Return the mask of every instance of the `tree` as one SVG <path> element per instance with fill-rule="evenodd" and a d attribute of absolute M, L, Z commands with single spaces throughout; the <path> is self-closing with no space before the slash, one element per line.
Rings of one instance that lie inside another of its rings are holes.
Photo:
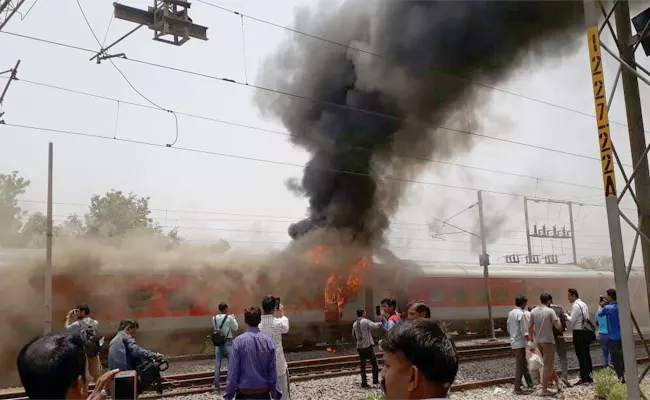
<path fill-rule="evenodd" d="M 76 213 L 75 213 L 68 216 L 61 226 L 61 233 L 66 236 L 71 237 L 80 237 L 85 235 L 86 229 L 83 222 Z"/>
<path fill-rule="evenodd" d="M 129 192 L 128 197 L 120 191 L 112 190 L 103 196 L 93 195 L 91 199 L 90 211 L 85 215 L 86 231 L 87 235 L 92 237 L 109 238 L 118 238 L 122 237 L 126 234 L 136 231 L 148 231 L 154 234 L 162 234 L 162 229 L 149 218 L 149 197 L 138 197 L 134 194 Z"/>
<path fill-rule="evenodd" d="M 583 268 L 593 269 L 600 270 L 612 270 L 613 266 L 613 262 L 612 257 L 606 256 L 599 256 L 597 257 L 582 257 L 577 265 Z"/>
<path fill-rule="evenodd" d="M 41 248 L 45 247 L 47 230 L 47 217 L 38 211 L 30 216 L 22 228 L 21 233 L 23 244 L 28 247 L 34 247 Z"/>
<path fill-rule="evenodd" d="M 183 238 L 179 235 L 179 229 L 180 228 L 176 227 L 169 231 L 166 237 L 172 243 L 170 244 L 179 245 L 183 242 Z"/>
<path fill-rule="evenodd" d="M 17 196 L 25 193 L 26 189 L 29 185 L 30 181 L 18 176 L 18 171 L 13 171 L 10 175 L 4 174 L 0 174 L 0 246 L 12 246 L 18 244 L 20 239 L 18 234 L 22 225 L 21 218 L 24 213 L 17 204 Z"/>

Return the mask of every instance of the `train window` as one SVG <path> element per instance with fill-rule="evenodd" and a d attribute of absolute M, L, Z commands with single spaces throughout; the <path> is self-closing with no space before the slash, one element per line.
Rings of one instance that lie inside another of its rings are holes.
<path fill-rule="evenodd" d="M 475 300 L 478 302 L 482 303 L 487 301 L 487 297 L 486 293 L 487 293 L 486 289 L 478 289 L 474 291 L 475 293 Z"/>
<path fill-rule="evenodd" d="M 439 289 L 435 288 L 437 289 L 432 289 L 430 296 L 430 302 L 433 303 L 439 303 L 444 302 L 444 289 Z"/>
<path fill-rule="evenodd" d="M 454 291 L 454 299 L 453 299 L 455 304 L 466 303 L 468 299 L 467 291 L 465 289 L 459 288 Z"/>
<path fill-rule="evenodd" d="M 194 306 L 192 298 L 184 293 L 177 291 L 171 291 L 168 296 L 168 308 L 171 310 L 190 310 Z"/>
<path fill-rule="evenodd" d="M 506 288 L 498 288 L 494 290 L 494 297 L 496 302 L 503 303 L 508 301 L 508 292 Z"/>
<path fill-rule="evenodd" d="M 153 295 L 153 290 L 139 290 L 132 293 L 127 296 L 127 304 L 131 310 L 138 311 L 147 310 L 151 308 L 151 302 Z"/>

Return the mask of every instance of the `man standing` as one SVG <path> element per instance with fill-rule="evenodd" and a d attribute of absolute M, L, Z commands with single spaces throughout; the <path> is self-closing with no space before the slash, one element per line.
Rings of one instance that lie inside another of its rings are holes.
<path fill-rule="evenodd" d="M 607 320 L 606 316 L 603 315 L 599 316 L 598 314 L 603 308 L 605 304 L 606 306 L 606 301 L 601 297 L 598 310 L 595 315 L 595 323 L 598 329 L 599 342 L 601 347 L 602 352 L 603 366 L 609 366 L 609 359 L 610 361 L 609 352 L 608 339 Z"/>
<path fill-rule="evenodd" d="M 383 314 L 381 318 L 382 325 L 385 330 L 388 331 L 401 322 L 401 317 L 397 314 L 396 310 L 397 306 L 397 301 L 394 299 L 386 298 L 381 301 L 381 303 L 383 310 Z"/>
<path fill-rule="evenodd" d="M 553 327 L 559 330 L 561 329 L 561 323 L 555 312 L 550 307 L 552 300 L 552 296 L 548 293 L 543 293 L 540 297 L 540 305 L 534 308 L 531 313 L 531 318 L 529 330 L 529 335 L 538 346 L 543 358 L 542 395 L 545 396 L 551 395 L 548 389 L 549 381 L 554 380 L 558 388 L 558 393 L 561 392 L 561 386 L 554 367 L 555 345 L 555 341 L 553 331 Z"/>
<path fill-rule="evenodd" d="M 374 351 L 374 341 L 372 335 L 372 329 L 380 328 L 381 324 L 378 322 L 373 322 L 366 318 L 366 313 L 364 309 L 358 309 L 357 314 L 358 318 L 353 324 L 352 331 L 352 335 L 355 340 L 360 360 L 361 384 L 362 388 L 368 388 L 366 372 L 366 363 L 369 359 L 372 369 L 373 385 L 377 385 L 379 382 L 379 370 L 377 360 Z"/>
<path fill-rule="evenodd" d="M 507 323 L 507 327 L 510 338 L 510 343 L 516 358 L 514 389 L 515 394 L 523 394 L 522 386 L 522 376 L 524 377 L 529 388 L 533 386 L 532 378 L 528 370 L 525 351 L 527 342 L 529 339 L 528 327 L 524 313 L 524 310 L 527 304 L 527 298 L 524 296 L 519 296 L 514 299 L 516 307 L 508 314 Z"/>
<path fill-rule="evenodd" d="M 234 316 L 228 314 L 228 306 L 224 301 L 218 305 L 219 310 L 218 314 L 212 317 L 212 321 L 214 332 L 219 331 L 225 340 L 222 344 L 215 346 L 215 362 L 214 385 L 214 391 L 218 393 L 220 386 L 220 375 L 223 358 L 228 359 L 231 351 L 233 335 L 239 328 L 238 324 Z"/>
<path fill-rule="evenodd" d="M 592 383 L 593 381 L 591 376 L 593 368 L 590 351 L 590 342 L 589 333 L 586 329 L 586 321 L 589 317 L 589 310 L 587 305 L 580 298 L 576 289 L 570 288 L 568 291 L 568 299 L 572 304 L 572 308 L 569 314 L 568 320 L 572 323 L 573 333 L 573 342 L 576 355 L 578 359 L 580 372 L 580 378 L 577 384 Z"/>
<path fill-rule="evenodd" d="M 232 350 L 229 361 L 226 389 L 223 396 L 225 400 L 238 399 L 280 399 L 282 394 L 277 385 L 275 345 L 272 339 L 266 334 L 262 333 L 258 327 L 261 321 L 261 310 L 257 307 L 248 307 L 244 314 L 245 322 L 249 327 L 246 331 L 233 340 Z"/>
<path fill-rule="evenodd" d="M 567 386 L 571 386 L 568 380 L 568 370 L 567 347 L 566 341 L 563 333 L 567 330 L 567 322 L 568 318 L 564 309 L 560 305 L 551 304 L 550 307 L 556 314 L 560 321 L 561 329 L 557 329 L 553 326 L 553 331 L 555 342 L 556 352 L 559 358 L 562 373 L 561 378 L 562 382 Z"/>
<path fill-rule="evenodd" d="M 290 396 L 288 377 L 288 368 L 283 349 L 282 338 L 282 334 L 288 333 L 290 328 L 288 319 L 284 314 L 284 306 L 280 304 L 278 299 L 273 296 L 266 296 L 262 301 L 262 307 L 264 312 L 258 329 L 272 338 L 275 348 L 275 358 L 277 379 L 277 383 L 282 395 L 281 400 L 289 400 Z M 275 318 L 276 311 L 280 316 Z"/>
<path fill-rule="evenodd" d="M 458 360 L 455 346 L 437 322 L 429 319 L 419 319 L 411 321 L 406 321 L 398 325 L 387 333 L 380 346 L 384 352 L 384 365 L 381 372 L 381 386 L 387 400 L 400 399 L 437 399 L 446 397 L 458 371 Z"/>
<path fill-rule="evenodd" d="M 86 343 L 85 347 L 87 352 L 89 372 L 96 383 L 102 371 L 99 355 L 99 342 L 96 342 L 96 338 L 98 327 L 98 322 L 90 317 L 90 307 L 86 304 L 79 304 L 76 308 L 69 311 L 65 320 L 65 327 L 68 334 L 81 336 L 84 342 L 93 342 L 95 343 Z"/>
<path fill-rule="evenodd" d="M 625 382 L 624 371 L 624 366 L 620 328 L 619 312 L 618 308 L 616 290 L 612 288 L 607 290 L 606 295 L 607 302 L 600 303 L 603 309 L 597 313 L 598 317 L 605 316 L 607 319 L 607 328 L 608 344 L 612 363 L 619 379 Z"/>

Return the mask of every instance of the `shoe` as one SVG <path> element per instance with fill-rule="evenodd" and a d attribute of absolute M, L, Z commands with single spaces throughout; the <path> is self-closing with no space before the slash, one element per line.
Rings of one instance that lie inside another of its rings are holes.
<path fill-rule="evenodd" d="M 569 381 L 567 377 L 563 377 L 560 379 L 567 387 L 571 387 L 572 386 Z"/>
<path fill-rule="evenodd" d="M 363 384 L 360 386 L 364 389 L 368 389 L 372 387 L 371 386 L 367 384 Z"/>

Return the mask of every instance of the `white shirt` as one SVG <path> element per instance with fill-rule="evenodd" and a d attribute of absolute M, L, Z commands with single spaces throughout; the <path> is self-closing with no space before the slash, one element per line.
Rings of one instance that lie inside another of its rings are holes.
<path fill-rule="evenodd" d="M 517 307 L 508 313 L 507 323 L 507 327 L 510 337 L 511 348 L 516 349 L 525 348 L 526 344 L 525 336 L 528 335 L 528 327 L 527 320 L 522 309 Z"/>
<path fill-rule="evenodd" d="M 239 328 L 238 324 L 233 314 L 227 314 L 227 319 L 224 323 L 224 317 L 226 317 L 226 314 L 220 313 L 215 316 L 212 321 L 215 328 L 219 328 L 223 322 L 223 326 L 221 329 L 222 333 L 227 332 L 226 337 L 228 339 L 233 339 L 233 332 L 236 332 Z"/>
<path fill-rule="evenodd" d="M 567 320 L 571 322 L 573 330 L 585 330 L 585 319 L 589 319 L 589 310 L 587 305 L 582 300 L 578 299 L 572 303 L 571 316 L 567 316 Z"/>
<path fill-rule="evenodd" d="M 275 345 L 276 369 L 277 376 L 281 376 L 287 374 L 287 365 L 283 349 L 282 340 L 282 334 L 285 334 L 289 332 L 289 321 L 287 317 L 276 318 L 272 315 L 262 315 L 262 320 L 258 327 L 260 331 L 270 336 L 273 340 Z"/>
<path fill-rule="evenodd" d="M 86 317 L 81 320 L 78 320 L 70 324 L 67 330 L 69 334 L 80 334 L 82 326 L 82 323 L 86 325 L 90 326 L 96 329 L 97 331 L 98 327 L 98 322 L 90 317 Z"/>

